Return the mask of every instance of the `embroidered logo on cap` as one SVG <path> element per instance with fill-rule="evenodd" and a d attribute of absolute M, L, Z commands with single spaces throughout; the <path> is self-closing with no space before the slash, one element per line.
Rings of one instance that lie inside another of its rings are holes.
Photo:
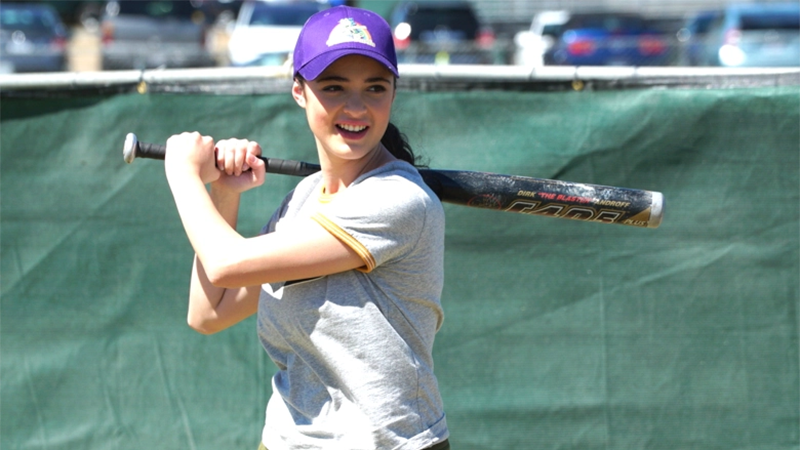
<path fill-rule="evenodd" d="M 359 43 L 374 47 L 376 47 L 369 32 L 367 27 L 356 22 L 351 18 L 345 18 L 340 20 L 336 26 L 332 31 L 326 43 L 328 47 L 343 43 Z"/>

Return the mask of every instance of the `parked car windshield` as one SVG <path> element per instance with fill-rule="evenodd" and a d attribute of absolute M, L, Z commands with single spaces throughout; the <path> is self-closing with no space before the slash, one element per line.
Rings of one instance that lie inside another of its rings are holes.
<path fill-rule="evenodd" d="M 266 25 L 289 26 L 302 26 L 307 20 L 312 15 L 322 9 L 319 5 L 312 3 L 303 4 L 273 5 L 266 3 L 259 3 L 255 5 L 250 21 L 250 25 Z"/>
<path fill-rule="evenodd" d="M 461 33 L 467 39 L 472 39 L 476 36 L 479 26 L 476 18 L 469 10 L 463 9 L 443 9 L 439 10 L 425 9 L 420 7 L 416 12 L 408 15 L 408 21 L 411 26 L 411 39 L 416 40 L 420 38 L 420 34 L 428 32 L 437 31 L 437 29 L 446 29 L 450 32 Z"/>
<path fill-rule="evenodd" d="M 694 19 L 692 25 L 694 33 L 698 35 L 704 35 L 710 31 L 718 15 L 710 14 L 702 14 Z"/>
<path fill-rule="evenodd" d="M 563 24 L 551 24 L 549 25 L 545 25 L 542 30 L 542 36 L 549 36 L 554 37 L 560 34 L 563 27 Z"/>
<path fill-rule="evenodd" d="M 590 15 L 586 16 L 576 16 L 570 19 L 564 27 L 566 29 L 601 29 L 612 32 L 620 30 L 639 30 L 644 28 L 644 21 L 638 17 L 634 17 L 617 15 Z"/>
<path fill-rule="evenodd" d="M 150 1 L 128 0 L 124 0 L 117 3 L 118 9 L 117 13 L 125 15 L 140 15 L 152 17 L 178 17 L 183 18 L 190 17 L 196 10 L 189 1 L 182 0 L 167 1 Z"/>
<path fill-rule="evenodd" d="M 795 31 L 800 30 L 800 16 L 793 14 L 748 14 L 741 16 L 740 29 L 744 31 L 749 30 L 791 30 Z"/>
<path fill-rule="evenodd" d="M 28 8 L 17 8 L 5 6 L 0 10 L 0 22 L 3 28 L 15 29 L 24 31 L 29 30 L 49 30 L 57 26 L 57 17 L 48 10 Z"/>

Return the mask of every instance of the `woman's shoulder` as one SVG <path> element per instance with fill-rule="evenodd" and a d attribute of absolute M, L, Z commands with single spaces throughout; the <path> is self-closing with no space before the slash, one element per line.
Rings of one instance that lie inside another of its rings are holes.
<path fill-rule="evenodd" d="M 391 184 L 396 183 L 400 186 L 393 186 L 396 188 L 414 189 L 414 186 L 421 187 L 426 186 L 417 168 L 408 162 L 398 160 L 386 164 L 371 171 L 366 173 L 356 180 L 356 184 L 362 184 L 377 188 L 380 184 L 389 183 Z"/>
<path fill-rule="evenodd" d="M 357 183 L 370 192 L 378 193 L 383 196 L 400 197 L 412 198 L 417 197 L 424 199 L 429 198 L 438 202 L 438 198 L 426 183 L 416 167 L 404 161 L 394 161 L 378 168 L 364 175 Z"/>
<path fill-rule="evenodd" d="M 301 179 L 298 183 L 293 190 L 295 197 L 299 195 L 305 197 L 309 196 L 318 189 L 322 181 L 322 176 L 321 172 L 316 172 Z"/>
<path fill-rule="evenodd" d="M 384 214 L 414 217 L 443 216 L 444 212 L 440 200 L 425 182 L 416 167 L 406 162 L 396 161 L 385 165 L 368 173 L 357 181 L 355 185 L 356 189 L 348 189 L 350 202 L 360 204 L 363 208 L 368 205 L 379 210 L 385 210 Z"/>

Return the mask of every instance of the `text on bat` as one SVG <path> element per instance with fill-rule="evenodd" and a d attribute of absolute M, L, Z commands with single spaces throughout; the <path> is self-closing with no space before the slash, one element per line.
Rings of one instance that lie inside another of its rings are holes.
<path fill-rule="evenodd" d="M 514 200 L 504 211 L 527 214 L 551 216 L 570 219 L 614 223 L 623 215 L 623 211 L 603 210 L 597 211 L 590 207 L 561 204 L 551 204 L 547 203 L 543 204 L 537 201 L 530 201 Z"/>
<path fill-rule="evenodd" d="M 519 190 L 516 196 L 521 197 L 536 198 L 538 197 L 548 201 L 557 201 L 570 203 L 591 204 L 598 206 L 614 207 L 619 208 L 628 208 L 631 204 L 631 202 L 621 201 L 615 200 L 595 199 L 579 196 L 572 196 L 563 194 L 544 192 L 523 190 Z"/>

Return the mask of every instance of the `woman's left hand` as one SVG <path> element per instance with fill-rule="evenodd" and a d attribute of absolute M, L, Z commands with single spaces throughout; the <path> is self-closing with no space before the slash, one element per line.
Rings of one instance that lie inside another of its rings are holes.
<path fill-rule="evenodd" d="M 260 145 L 256 142 L 242 139 L 225 139 L 217 142 L 215 147 L 216 163 L 221 175 L 214 183 L 214 187 L 222 187 L 240 193 L 263 184 L 265 177 L 265 164 L 259 157 L 262 152 Z"/>

